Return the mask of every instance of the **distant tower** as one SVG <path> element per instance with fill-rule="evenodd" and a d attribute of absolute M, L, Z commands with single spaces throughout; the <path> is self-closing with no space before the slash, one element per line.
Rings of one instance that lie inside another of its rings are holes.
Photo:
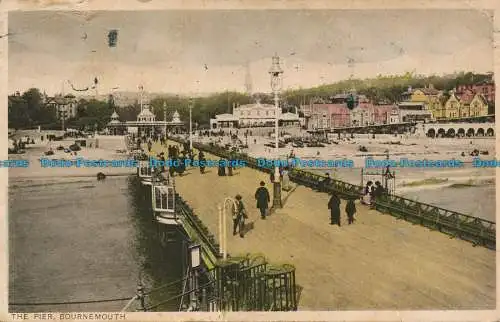
<path fill-rule="evenodd" d="M 252 79 L 250 69 L 250 63 L 248 62 L 247 61 L 246 66 L 245 85 L 246 93 L 251 96 L 252 94 Z"/>
<path fill-rule="evenodd" d="M 350 70 L 350 74 L 349 78 L 351 85 L 351 87 L 350 91 L 351 95 L 355 95 L 356 94 L 356 90 L 355 85 L 354 78 L 355 60 L 352 58 L 348 58 L 348 59 L 347 63 Z"/>

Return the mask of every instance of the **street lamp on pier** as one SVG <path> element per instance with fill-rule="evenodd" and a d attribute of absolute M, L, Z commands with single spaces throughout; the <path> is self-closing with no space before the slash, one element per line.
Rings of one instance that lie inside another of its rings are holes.
<path fill-rule="evenodd" d="M 165 100 L 163 104 L 163 108 L 164 116 L 163 114 L 164 126 L 164 135 L 166 139 L 167 135 L 167 106 Z"/>
<path fill-rule="evenodd" d="M 194 150 L 193 149 L 192 134 L 192 115 L 193 101 L 192 98 L 189 102 L 189 143 L 190 151 Z"/>
<path fill-rule="evenodd" d="M 272 65 L 269 71 L 271 78 L 271 87 L 273 91 L 274 96 L 275 112 L 275 151 L 276 157 L 278 157 L 279 141 L 279 116 L 280 112 L 279 108 L 279 93 L 282 88 L 282 75 L 284 71 L 280 66 L 279 61 L 279 57 L 276 53 L 272 58 Z M 274 181 L 273 208 L 282 208 L 281 189 L 279 167 L 275 167 Z"/>

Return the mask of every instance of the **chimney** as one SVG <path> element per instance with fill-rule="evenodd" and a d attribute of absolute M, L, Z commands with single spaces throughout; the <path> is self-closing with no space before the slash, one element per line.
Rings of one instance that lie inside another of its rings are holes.
<path fill-rule="evenodd" d="M 429 89 L 434 89 L 434 85 L 432 83 L 430 84 L 429 85 Z"/>

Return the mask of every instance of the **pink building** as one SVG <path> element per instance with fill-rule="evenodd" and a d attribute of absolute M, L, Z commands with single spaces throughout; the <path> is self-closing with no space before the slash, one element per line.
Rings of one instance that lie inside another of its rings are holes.
<path fill-rule="evenodd" d="M 372 119 L 375 125 L 376 124 L 386 124 L 390 123 L 390 116 L 392 111 L 398 108 L 394 105 L 374 105 L 373 108 L 373 112 Z"/>
<path fill-rule="evenodd" d="M 307 126 L 310 129 L 318 129 L 331 128 L 346 127 L 350 126 L 350 112 L 346 105 L 347 104 L 311 104 L 309 111 L 310 115 L 308 119 Z"/>
<path fill-rule="evenodd" d="M 472 85 L 459 85 L 455 90 L 457 96 L 460 97 L 466 95 L 465 101 L 469 99 L 468 96 L 473 96 L 476 94 L 481 94 L 485 97 L 488 102 L 494 102 L 495 98 L 495 85 L 493 81 L 485 81 L 480 83 Z"/>
<path fill-rule="evenodd" d="M 351 126 L 364 126 L 371 125 L 386 124 L 390 123 L 390 116 L 392 111 L 397 108 L 395 105 L 374 105 L 369 102 L 361 102 L 356 108 L 351 111 Z"/>

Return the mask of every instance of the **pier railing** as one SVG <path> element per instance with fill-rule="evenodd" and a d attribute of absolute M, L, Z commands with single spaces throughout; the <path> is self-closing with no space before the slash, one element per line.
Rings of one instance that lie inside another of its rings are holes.
<path fill-rule="evenodd" d="M 193 209 L 176 193 L 176 210 L 177 210 L 183 226 L 190 239 L 200 244 L 202 252 L 203 259 L 208 269 L 212 269 L 221 257 L 220 252 L 220 247 L 215 237 L 193 211 Z"/>
<path fill-rule="evenodd" d="M 383 195 L 375 201 L 375 209 L 383 213 L 387 213 L 410 222 L 424 226 L 473 243 L 474 246 L 479 245 L 492 249 L 496 249 L 496 223 L 491 221 L 463 214 L 435 206 L 415 201 L 395 195 Z M 235 158 L 245 161 L 249 167 L 268 173 L 274 169 L 259 166 L 256 159 L 245 154 L 238 153 L 234 154 L 222 147 L 212 144 L 194 143 L 192 147 L 226 159 Z M 328 192 L 335 192 L 340 196 L 346 198 L 362 197 L 363 187 L 335 179 L 331 179 L 331 183 L 323 188 Z M 299 184 L 312 188 L 318 188 L 320 183 L 326 177 L 324 176 L 299 169 L 292 169 L 289 174 L 290 180 Z M 177 138 L 169 138 L 179 143 L 185 143 L 185 140 Z"/>
<path fill-rule="evenodd" d="M 203 262 L 215 278 L 216 286 L 213 290 L 210 283 L 210 298 L 216 298 L 217 308 L 224 311 L 266 311 L 270 310 L 283 311 L 290 311 L 297 310 L 298 287 L 295 282 L 295 269 L 292 265 L 270 266 L 264 257 L 247 255 L 243 257 L 233 257 L 223 261 L 220 252 L 220 248 L 214 236 L 194 212 L 190 206 L 176 193 L 176 208 L 182 221 L 183 226 L 190 239 L 201 245 Z"/>

